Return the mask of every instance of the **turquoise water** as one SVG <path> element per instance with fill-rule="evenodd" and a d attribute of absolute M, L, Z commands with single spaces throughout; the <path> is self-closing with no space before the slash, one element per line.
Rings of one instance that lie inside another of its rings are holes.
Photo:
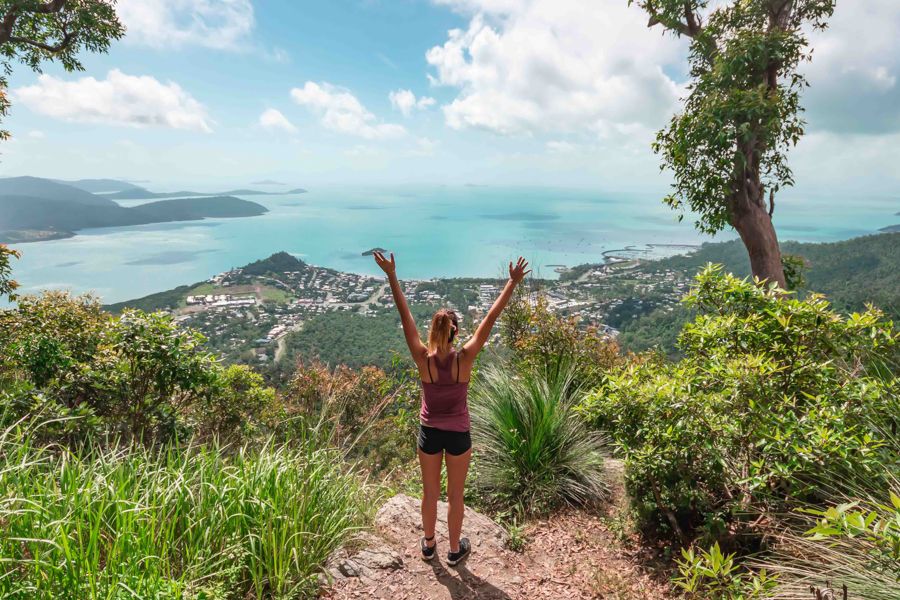
<path fill-rule="evenodd" d="M 363 251 L 379 246 L 396 252 L 400 277 L 497 276 L 507 261 L 520 254 L 529 258 L 541 276 L 554 277 L 553 265 L 570 265 L 601 261 L 603 251 L 645 244 L 696 244 L 713 239 L 696 232 L 688 216 L 681 224 L 655 194 L 612 194 L 583 190 L 449 186 L 445 187 L 337 187 L 317 189 L 304 194 L 245 198 L 265 205 L 271 212 L 261 217 L 86 230 L 74 238 L 20 245 L 24 257 L 15 266 L 15 275 L 26 293 L 49 287 L 96 293 L 106 302 L 115 302 L 203 280 L 214 274 L 285 250 L 308 262 L 345 271 L 374 274 L 379 273 L 371 258 L 360 256 Z M 896 198 L 831 199 L 794 197 L 780 200 L 775 220 L 782 240 L 831 241 L 867 234 L 900 220 L 893 216 L 900 206 Z M 663 246 L 650 249 L 656 255 L 686 250 Z M 718 240 L 734 237 L 723 233 Z"/>

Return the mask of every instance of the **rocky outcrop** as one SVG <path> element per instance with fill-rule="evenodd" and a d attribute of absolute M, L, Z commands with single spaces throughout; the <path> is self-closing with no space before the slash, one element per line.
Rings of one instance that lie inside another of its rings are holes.
<path fill-rule="evenodd" d="M 419 538 L 423 535 L 421 524 L 420 500 L 402 494 L 393 497 L 382 506 L 377 513 L 375 521 L 376 530 L 385 537 L 393 541 L 407 544 L 411 542 L 418 543 Z M 509 536 L 504 529 L 486 516 L 466 506 L 465 510 L 463 536 L 470 538 L 474 553 L 490 554 L 505 551 Z M 439 543 L 446 553 L 448 541 L 447 502 L 438 502 L 436 534 Z"/>

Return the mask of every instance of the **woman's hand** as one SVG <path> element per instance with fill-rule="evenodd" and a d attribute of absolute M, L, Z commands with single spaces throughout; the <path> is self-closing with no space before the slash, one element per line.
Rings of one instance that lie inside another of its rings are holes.
<path fill-rule="evenodd" d="M 509 275 L 511 280 L 516 284 L 520 283 L 532 270 L 527 270 L 528 264 L 523 257 L 519 257 L 514 267 L 512 262 L 509 263 Z"/>
<path fill-rule="evenodd" d="M 389 261 L 382 252 L 373 252 L 373 255 L 378 266 L 389 276 L 396 274 L 396 265 L 393 253 L 391 253 Z"/>

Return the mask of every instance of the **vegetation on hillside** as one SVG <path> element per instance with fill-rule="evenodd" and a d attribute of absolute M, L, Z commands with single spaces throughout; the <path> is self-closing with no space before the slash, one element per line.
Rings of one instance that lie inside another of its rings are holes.
<path fill-rule="evenodd" d="M 900 233 L 888 233 L 861 237 L 833 243 L 810 243 L 786 242 L 781 245 L 784 255 L 801 257 L 805 264 L 802 274 L 805 281 L 796 291 L 801 298 L 813 293 L 825 294 L 836 311 L 847 313 L 865 310 L 868 304 L 873 304 L 894 320 L 900 319 L 900 280 L 895 275 L 900 269 Z M 694 317 L 694 312 L 683 307 L 672 311 L 660 309 L 637 313 L 637 318 L 609 323 L 621 329 L 620 342 L 626 350 L 641 351 L 655 347 L 677 356 L 676 341 L 680 329 Z M 708 263 L 723 265 L 725 271 L 740 277 L 751 276 L 744 247 L 737 240 L 729 242 L 705 244 L 695 252 L 643 263 L 634 271 L 656 275 L 671 271 L 681 273 L 683 277 L 691 277 Z"/>
<path fill-rule="evenodd" d="M 117 316 L 104 312 L 93 298 L 51 292 L 22 298 L 0 316 L 0 521 L 15 534 L 0 540 L 0 591 L 9 597 L 105 597 L 127 587 L 139 596 L 295 598 L 315 594 L 315 577 L 329 552 L 367 521 L 373 493 L 364 477 L 408 489 L 416 474 L 414 444 L 420 396 L 417 373 L 409 368 L 393 312 L 371 317 L 335 312 L 311 319 L 287 347 L 299 367 L 274 390 L 255 369 L 219 363 L 197 332 L 177 326 L 168 315 L 130 309 Z M 708 267 L 700 274 L 686 300 L 677 361 L 655 353 L 625 355 L 607 333 L 553 312 L 540 293 L 516 296 L 504 315 L 499 338 L 473 375 L 471 407 L 476 452 L 468 500 L 500 517 L 542 515 L 568 503 L 594 512 L 606 495 L 603 464 L 609 452 L 623 457 L 634 519 L 644 537 L 671 552 L 674 588 L 693 599 L 791 598 L 828 580 L 848 584 L 856 597 L 880 600 L 897 596 L 898 500 L 900 393 L 897 386 L 898 332 L 877 308 L 846 316 L 818 294 L 786 294 Z M 265 274 L 304 267 L 298 260 L 287 254 L 254 267 Z M 0 246 L 0 290 L 10 294 L 13 252 Z M 434 308 L 422 305 L 416 317 L 424 320 Z M 347 351 L 360 353 L 349 366 Z"/>

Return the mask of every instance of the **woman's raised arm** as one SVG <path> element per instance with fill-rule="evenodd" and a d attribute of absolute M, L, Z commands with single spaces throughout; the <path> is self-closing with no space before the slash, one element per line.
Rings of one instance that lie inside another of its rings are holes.
<path fill-rule="evenodd" d="M 373 252 L 375 261 L 387 276 L 395 304 L 401 318 L 401 322 L 407 344 L 413 359 L 418 363 L 426 359 L 427 350 L 420 337 L 413 317 L 411 313 L 396 274 L 396 265 L 393 253 L 391 253 L 389 261 L 381 252 Z"/>
<path fill-rule="evenodd" d="M 509 268 L 509 279 L 500 295 L 495 301 L 485 317 L 479 325 L 471 339 L 467 341 L 463 347 L 463 351 L 467 358 L 472 360 L 481 350 L 489 338 L 494 325 L 505 307 L 508 303 L 516 287 L 531 271 L 527 269 L 528 263 L 520 256 L 515 265 L 510 261 Z"/>

